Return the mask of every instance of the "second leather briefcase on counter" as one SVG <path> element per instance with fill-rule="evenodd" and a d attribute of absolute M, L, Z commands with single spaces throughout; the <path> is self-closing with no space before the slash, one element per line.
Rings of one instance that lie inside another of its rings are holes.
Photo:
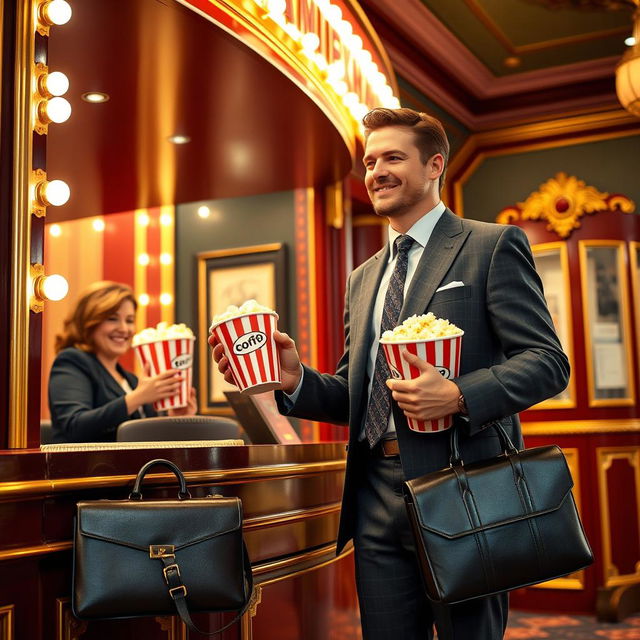
<path fill-rule="evenodd" d="M 72 605 L 76 618 L 87 619 L 179 615 L 188 627 L 201 633 L 218 633 L 238 620 L 247 607 L 252 591 L 252 571 L 242 536 L 242 506 L 239 498 L 216 496 L 192 499 L 181 471 L 169 460 L 156 459 L 149 462 L 140 469 L 132 492 L 127 500 L 92 500 L 78 503 L 74 542 L 74 579 Z M 158 465 L 167 466 L 174 472 L 180 483 L 178 499 L 142 500 L 141 483 L 149 469 Z M 211 632 L 198 631 L 191 619 L 190 612 L 237 612 L 235 618 L 221 629 Z"/>
<path fill-rule="evenodd" d="M 405 482 L 405 499 L 413 531 L 427 594 L 431 600 L 450 604 L 543 582 L 581 569 L 592 563 L 593 557 L 578 515 L 571 491 L 573 483 L 564 455 L 558 446 L 544 446 L 518 451 L 500 424 L 493 423 L 502 441 L 505 454 L 465 466 L 459 457 L 458 429 L 454 427 L 451 434 L 451 467 Z"/>

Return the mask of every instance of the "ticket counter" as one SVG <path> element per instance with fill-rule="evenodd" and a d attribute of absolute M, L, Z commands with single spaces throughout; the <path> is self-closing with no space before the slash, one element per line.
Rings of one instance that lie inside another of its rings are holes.
<path fill-rule="evenodd" d="M 166 443 L 153 443 L 155 448 L 128 443 L 77 446 L 79 450 L 0 452 L 0 624 L 0 636 L 3 640 L 135 638 L 180 640 L 188 636 L 179 618 L 147 618 L 123 621 L 86 622 L 75 619 L 71 611 L 72 539 L 75 504 L 79 499 L 126 498 L 139 468 L 151 458 L 168 458 L 184 471 L 193 498 L 216 494 L 240 496 L 244 510 L 244 531 L 256 584 L 253 605 L 242 621 L 219 637 L 227 638 L 292 640 L 360 637 L 350 548 L 336 558 L 335 545 L 346 454 L 343 444 L 215 446 L 215 442 L 181 442 L 179 448 Z M 145 479 L 145 498 L 175 498 L 177 487 L 174 475 L 161 470 Z M 220 626 L 222 619 L 216 615 L 196 615 L 196 624 L 204 628 Z"/>

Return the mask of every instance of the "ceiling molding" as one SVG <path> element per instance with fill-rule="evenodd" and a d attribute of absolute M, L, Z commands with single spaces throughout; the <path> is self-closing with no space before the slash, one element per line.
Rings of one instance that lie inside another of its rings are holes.
<path fill-rule="evenodd" d="M 512 120 L 583 109 L 597 109 L 616 104 L 613 82 L 618 57 L 611 57 L 497 77 L 418 0 L 403 0 L 402 4 L 394 0 L 376 0 L 375 7 L 384 16 L 415 46 L 420 47 L 415 57 L 388 41 L 384 43 L 396 71 L 464 124 L 473 129 L 484 128 Z M 516 95 L 558 89 L 564 93 L 573 86 L 576 95 L 558 100 L 541 100 L 526 106 L 510 107 L 508 102 Z M 448 91 L 446 85 L 430 76 L 422 56 L 436 64 L 455 80 L 451 88 L 463 86 L 469 99 L 453 91 Z M 469 106 L 474 102 L 504 98 L 506 107 L 488 115 L 479 114 Z M 603 93 L 580 92 L 580 85 L 611 80 L 611 89 Z M 410 38 L 420 33 L 420 42 Z"/>

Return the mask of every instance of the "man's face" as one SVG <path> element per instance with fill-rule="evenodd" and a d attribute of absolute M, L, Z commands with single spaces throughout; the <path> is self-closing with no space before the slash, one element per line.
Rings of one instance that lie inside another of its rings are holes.
<path fill-rule="evenodd" d="M 411 213 L 422 206 L 433 194 L 433 170 L 432 161 L 436 156 L 430 158 L 426 165 L 422 163 L 412 130 L 402 126 L 388 126 L 372 131 L 368 136 L 365 147 L 364 163 L 366 171 L 365 184 L 376 214 L 388 217 L 396 217 Z M 437 178 L 434 186 L 437 193 Z"/>

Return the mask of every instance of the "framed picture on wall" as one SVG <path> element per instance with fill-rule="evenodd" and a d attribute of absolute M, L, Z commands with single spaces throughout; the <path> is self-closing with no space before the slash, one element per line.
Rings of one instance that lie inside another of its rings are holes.
<path fill-rule="evenodd" d="M 212 414 L 231 413 L 224 391 L 236 390 L 234 386 L 227 383 L 212 362 L 209 346 L 207 340 L 212 319 L 216 315 L 223 313 L 231 305 L 239 306 L 251 299 L 276 311 L 279 315 L 278 328 L 285 331 L 287 325 L 286 310 L 286 263 L 285 246 L 280 243 L 269 244 L 211 251 L 198 254 L 198 309 L 200 345 L 199 350 L 199 410 L 201 414 Z"/>

